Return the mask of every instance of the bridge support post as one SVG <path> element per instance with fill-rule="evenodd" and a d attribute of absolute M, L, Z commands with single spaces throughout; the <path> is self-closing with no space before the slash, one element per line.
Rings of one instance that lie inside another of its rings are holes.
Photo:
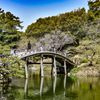
<path fill-rule="evenodd" d="M 64 71 L 66 75 L 66 59 L 64 59 Z"/>
<path fill-rule="evenodd" d="M 58 75 L 57 74 L 56 67 L 56 56 L 54 54 L 54 76 Z"/>
<path fill-rule="evenodd" d="M 40 97 L 42 95 L 43 85 L 43 80 L 44 80 L 42 76 L 41 80 L 40 89 Z"/>
<path fill-rule="evenodd" d="M 64 81 L 64 97 L 66 93 L 65 89 L 66 91 L 66 76 L 65 74 Z"/>
<path fill-rule="evenodd" d="M 54 79 L 53 90 L 54 95 L 55 94 L 56 88 L 57 76 L 55 76 Z"/>
<path fill-rule="evenodd" d="M 26 80 L 28 77 L 28 67 L 27 69 L 28 66 L 27 61 L 27 57 L 26 59 L 25 70 L 25 76 Z"/>
<path fill-rule="evenodd" d="M 52 61 L 51 72 L 51 76 L 53 73 L 54 61 L 52 57 Z"/>
<path fill-rule="evenodd" d="M 24 89 L 25 99 L 27 97 L 28 91 L 28 79 L 25 80 L 25 85 Z"/>
<path fill-rule="evenodd" d="M 40 59 L 41 63 L 40 68 L 41 73 L 40 73 L 43 78 L 43 55 L 41 53 L 41 58 Z"/>

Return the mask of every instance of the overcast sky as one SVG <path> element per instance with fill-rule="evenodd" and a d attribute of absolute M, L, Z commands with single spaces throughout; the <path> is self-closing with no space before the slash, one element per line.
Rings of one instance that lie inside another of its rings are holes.
<path fill-rule="evenodd" d="M 69 12 L 75 9 L 82 8 L 84 7 L 87 11 L 88 7 L 88 0 L 0 0 L 0 8 L 6 12 L 9 11 L 16 16 L 17 16 L 21 19 L 19 20 L 24 22 L 21 25 L 25 27 L 21 30 L 24 31 L 25 31 L 25 30 L 27 27 L 29 25 L 35 22 L 37 22 L 35 21 L 39 18 L 42 18 L 50 16 L 54 16 L 58 15 L 62 13 Z"/>

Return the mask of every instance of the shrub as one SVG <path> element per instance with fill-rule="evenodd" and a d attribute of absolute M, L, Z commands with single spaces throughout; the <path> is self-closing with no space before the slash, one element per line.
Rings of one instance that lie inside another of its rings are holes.
<path fill-rule="evenodd" d="M 100 59 L 99 57 L 96 61 L 96 64 L 100 64 Z"/>
<path fill-rule="evenodd" d="M 88 63 L 89 61 L 88 62 L 87 58 L 83 58 L 80 62 L 81 63 Z"/>
<path fill-rule="evenodd" d="M 70 72 L 71 73 L 76 73 L 79 68 L 80 67 L 75 67 L 77 68 L 73 68 Z"/>

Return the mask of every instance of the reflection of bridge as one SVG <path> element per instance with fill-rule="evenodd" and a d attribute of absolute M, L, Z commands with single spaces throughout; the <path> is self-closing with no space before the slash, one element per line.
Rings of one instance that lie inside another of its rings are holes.
<path fill-rule="evenodd" d="M 44 77 L 42 77 L 40 78 L 40 91 L 38 93 L 40 93 L 40 99 L 42 97 L 42 93 L 44 92 L 46 96 L 49 94 L 50 97 L 51 99 L 51 95 L 50 94 L 51 91 L 50 90 L 52 88 L 52 91 L 55 96 L 56 92 L 62 92 L 63 91 L 65 96 L 65 91 L 66 91 L 66 88 L 69 88 L 69 86 L 74 82 L 72 82 L 69 84 L 69 83 L 66 83 L 67 80 L 68 80 L 68 77 L 66 75 L 63 76 L 62 81 L 57 79 L 61 77 L 57 77 L 57 76 L 51 77 L 52 85 L 49 86 L 47 87 L 44 85 L 45 80 L 44 80 Z M 28 87 L 28 79 L 25 80 L 24 92 L 26 97 L 28 94 L 30 89 L 34 89 L 32 87 Z M 62 83 L 61 86 L 62 86 L 62 89 L 60 88 L 60 91 L 59 90 L 57 87 L 59 87 L 60 84 L 57 84 L 57 81 L 58 81 L 58 83 L 61 82 Z M 69 81 L 71 81 L 71 78 L 69 78 L 70 79 Z M 39 98 L 39 94 L 37 94 Z M 43 89 L 46 89 L 43 91 Z M 37 90 L 33 92 L 36 92 Z M 66 86 L 66 84 L 68 85 Z M 56 90 L 58 90 L 56 91 Z M 44 86 L 43 86 L 44 85 Z"/>
<path fill-rule="evenodd" d="M 33 51 L 35 52 L 31 51 L 27 52 L 28 51 L 24 52 L 18 52 L 17 55 L 20 59 L 22 59 L 26 61 L 25 70 L 26 74 L 26 78 L 28 78 L 28 73 L 27 68 L 28 64 L 35 64 L 37 63 L 29 62 L 29 58 L 31 57 L 32 59 L 37 56 L 40 56 L 40 66 L 41 64 L 40 68 L 41 72 L 40 70 L 41 76 L 43 76 L 43 63 L 44 65 L 43 61 L 43 57 L 48 57 L 52 58 L 52 64 L 51 62 L 52 66 L 51 73 L 53 72 L 53 66 L 54 68 L 54 75 L 57 75 L 57 70 L 55 69 L 57 69 L 56 65 L 56 61 L 60 62 L 64 67 L 64 73 L 67 74 L 65 73 L 69 72 L 69 70 L 73 68 L 75 65 L 76 64 L 72 62 L 66 55 L 66 54 L 59 53 L 50 51 L 37 51 L 39 52 Z M 51 64 L 49 63 L 44 63 L 47 64 Z"/>

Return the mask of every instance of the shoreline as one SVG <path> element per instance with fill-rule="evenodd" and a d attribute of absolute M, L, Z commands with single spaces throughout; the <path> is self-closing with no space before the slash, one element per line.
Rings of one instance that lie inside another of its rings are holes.
<path fill-rule="evenodd" d="M 82 67 L 78 68 L 76 72 L 70 73 L 70 75 L 77 76 L 81 76 L 94 77 L 100 77 L 100 67 L 88 66 L 86 67 Z"/>

